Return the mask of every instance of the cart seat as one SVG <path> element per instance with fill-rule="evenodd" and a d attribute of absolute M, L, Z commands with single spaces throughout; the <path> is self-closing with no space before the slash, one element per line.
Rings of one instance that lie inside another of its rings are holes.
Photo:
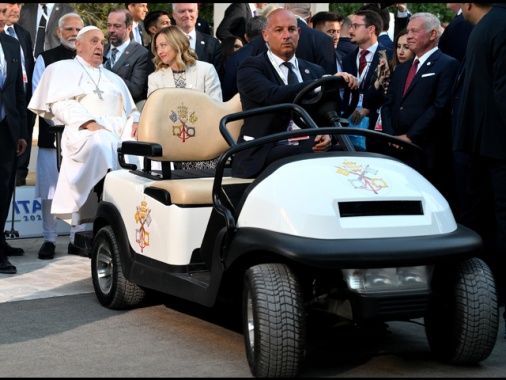
<path fill-rule="evenodd" d="M 212 190 L 214 179 L 214 170 L 175 170 L 167 168 L 170 163 L 185 161 L 207 161 L 218 157 L 229 147 L 219 131 L 219 125 L 223 116 L 242 111 L 239 93 L 227 102 L 216 101 L 203 92 L 193 89 L 171 88 L 163 88 L 153 92 L 146 101 L 139 123 L 138 132 L 138 141 L 155 143 L 161 146 L 161 154 L 156 156 L 148 156 L 149 160 L 162 162 L 162 177 L 145 189 L 145 193 L 168 205 L 172 204 L 185 205 L 212 205 Z M 249 184 L 253 179 L 232 178 L 225 175 L 222 182 L 222 188 L 232 185 Z M 242 124 L 242 119 L 227 125 L 232 135 L 237 140 Z"/>

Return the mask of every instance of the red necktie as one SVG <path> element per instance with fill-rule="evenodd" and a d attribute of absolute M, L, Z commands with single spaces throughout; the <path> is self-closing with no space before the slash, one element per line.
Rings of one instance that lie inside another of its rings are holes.
<path fill-rule="evenodd" d="M 405 84 L 403 95 L 404 96 L 411 83 L 413 79 L 416 74 L 419 61 L 418 59 L 415 59 L 408 73 Z"/>
<path fill-rule="evenodd" d="M 359 75 L 361 75 L 364 69 L 367 65 L 366 55 L 368 54 L 368 50 L 362 50 L 360 54 L 359 63 Z"/>

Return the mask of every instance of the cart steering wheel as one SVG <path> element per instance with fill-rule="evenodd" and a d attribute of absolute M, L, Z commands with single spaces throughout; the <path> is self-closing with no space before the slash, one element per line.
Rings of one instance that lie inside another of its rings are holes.
<path fill-rule="evenodd" d="M 347 119 L 355 109 L 358 103 L 359 97 L 359 89 L 351 91 L 352 97 L 351 102 L 344 112 L 340 114 L 342 100 L 340 93 L 340 88 L 346 88 L 347 84 L 343 78 L 339 76 L 325 76 L 310 84 L 301 90 L 294 99 L 293 103 L 303 107 L 313 119 L 318 126 L 333 126 L 342 118 Z M 292 117 L 297 125 L 302 128 L 307 127 L 303 120 L 295 114 Z M 321 86 L 321 90 L 315 95 L 310 97 L 311 92 Z"/>

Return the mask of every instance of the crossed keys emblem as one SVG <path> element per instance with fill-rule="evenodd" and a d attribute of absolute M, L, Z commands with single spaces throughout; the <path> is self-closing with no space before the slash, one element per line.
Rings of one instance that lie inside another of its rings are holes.
<path fill-rule="evenodd" d="M 136 230 L 136 241 L 139 245 L 141 249 L 142 253 L 145 247 L 149 246 L 149 237 L 150 233 L 146 230 L 145 226 L 149 227 L 152 220 L 150 216 L 151 209 L 147 207 L 147 201 L 143 200 L 140 206 L 136 206 L 137 210 L 135 214 L 135 219 L 137 224 L 141 223 L 140 224 L 140 228 Z"/>
<path fill-rule="evenodd" d="M 183 104 L 177 107 L 177 111 L 171 111 L 170 120 L 175 123 L 180 120 L 181 124 L 172 126 L 173 134 L 179 138 L 184 142 L 190 138 L 195 137 L 196 130 L 194 126 L 189 125 L 188 123 L 194 124 L 199 118 L 195 115 L 195 111 L 189 112 L 188 108 Z"/>
<path fill-rule="evenodd" d="M 388 187 L 386 181 L 381 178 L 374 177 L 378 174 L 378 170 L 372 168 L 368 165 L 361 165 L 354 162 L 348 161 L 344 161 L 342 165 L 337 167 L 337 173 L 346 176 L 351 176 L 349 181 L 355 189 L 361 189 L 365 190 L 370 191 L 376 194 L 382 189 Z"/>

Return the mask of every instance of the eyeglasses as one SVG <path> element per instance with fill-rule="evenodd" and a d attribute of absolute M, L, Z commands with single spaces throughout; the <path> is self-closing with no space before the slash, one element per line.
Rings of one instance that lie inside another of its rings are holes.
<path fill-rule="evenodd" d="M 356 29 L 360 26 L 367 26 L 367 24 L 360 24 L 354 23 L 350 25 L 350 30 L 351 28 Z"/>

